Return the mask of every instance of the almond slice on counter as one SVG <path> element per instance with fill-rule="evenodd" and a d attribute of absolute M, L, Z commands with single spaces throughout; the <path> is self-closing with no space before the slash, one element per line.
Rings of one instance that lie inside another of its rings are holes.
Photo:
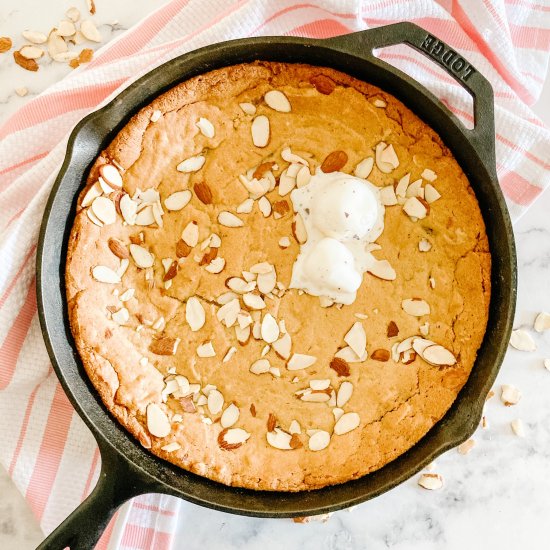
<path fill-rule="evenodd" d="M 202 134 L 203 135 L 208 138 L 213 138 L 215 135 L 215 130 L 214 126 L 211 121 L 205 118 L 201 117 L 196 124 Z"/>
<path fill-rule="evenodd" d="M 437 490 L 443 488 L 443 479 L 441 475 L 429 473 L 426 473 L 421 475 L 418 481 L 418 485 L 427 490 Z"/>
<path fill-rule="evenodd" d="M 537 350 L 536 344 L 531 335 L 527 331 L 520 329 L 516 330 L 513 330 L 511 334 L 510 342 L 509 342 L 511 346 L 520 351 L 524 351 L 531 352 Z"/>
<path fill-rule="evenodd" d="M 218 222 L 223 226 L 233 228 L 242 227 L 244 224 L 244 222 L 234 214 L 227 211 L 223 211 L 218 214 Z"/>
<path fill-rule="evenodd" d="M 121 278 L 115 271 L 108 267 L 99 265 L 92 268 L 92 275 L 95 280 L 99 282 L 111 284 L 121 283 Z"/>
<path fill-rule="evenodd" d="M 164 204 L 167 210 L 174 211 L 178 211 L 183 209 L 190 201 L 192 197 L 191 191 L 187 190 L 182 191 L 174 192 L 164 200 Z"/>
<path fill-rule="evenodd" d="M 353 324 L 351 328 L 344 337 L 344 341 L 348 344 L 357 356 L 360 357 L 365 353 L 366 345 L 366 334 L 363 326 L 361 322 L 358 321 Z"/>
<path fill-rule="evenodd" d="M 206 158 L 202 155 L 197 155 L 188 158 L 181 162 L 177 165 L 176 170 L 183 173 L 192 173 L 196 172 L 202 168 L 205 163 Z"/>
<path fill-rule="evenodd" d="M 410 299 L 406 299 L 402 301 L 402 309 L 408 314 L 412 316 L 419 317 L 430 314 L 431 310 L 429 304 L 424 300 L 417 298 Z"/>
<path fill-rule="evenodd" d="M 501 387 L 501 400 L 505 406 L 509 407 L 518 404 L 522 397 L 522 393 L 514 386 L 512 385 L 503 384 Z"/>
<path fill-rule="evenodd" d="M 190 327 L 193 332 L 200 330 L 204 325 L 206 320 L 205 311 L 201 303 L 197 297 L 192 296 L 187 300 L 185 314 L 186 320 Z"/>
<path fill-rule="evenodd" d="M 80 31 L 85 38 L 90 41 L 98 43 L 102 41 L 102 36 L 92 20 L 82 20 L 80 27 Z"/>
<path fill-rule="evenodd" d="M 169 435 L 171 428 L 170 422 L 166 414 L 158 404 L 154 403 L 150 403 L 147 407 L 146 412 L 147 427 L 149 432 L 156 437 L 163 438 Z"/>
<path fill-rule="evenodd" d="M 263 374 L 269 372 L 271 365 L 268 359 L 262 358 L 255 361 L 250 367 L 249 371 L 256 375 Z"/>
<path fill-rule="evenodd" d="M 239 448 L 243 444 L 249 439 L 251 434 L 247 432 L 241 428 L 226 428 L 221 431 L 218 437 L 218 444 L 222 450 L 233 450 Z"/>
<path fill-rule="evenodd" d="M 374 164 L 374 157 L 367 157 L 357 164 L 354 170 L 354 175 L 358 177 L 363 179 L 367 179 L 370 175 L 372 171 Z"/>
<path fill-rule="evenodd" d="M 256 108 L 254 104 L 248 102 L 244 102 L 239 104 L 239 106 L 244 113 L 248 115 L 254 115 L 256 112 Z"/>
<path fill-rule="evenodd" d="M 37 31 L 30 30 L 26 30 L 22 32 L 22 36 L 29 42 L 33 44 L 42 44 L 47 41 L 47 37 L 44 33 Z"/>
<path fill-rule="evenodd" d="M 375 159 L 378 169 L 382 172 L 387 174 L 391 172 L 399 166 L 399 160 L 392 144 L 389 145 L 384 142 L 381 142 L 376 145 L 375 150 Z"/>
<path fill-rule="evenodd" d="M 274 430 L 266 432 L 266 438 L 269 445 L 277 449 L 282 450 L 291 450 L 292 448 L 290 444 L 291 443 L 292 435 L 284 431 L 279 428 L 274 428 Z"/>
<path fill-rule="evenodd" d="M 278 90 L 269 90 L 264 96 L 264 100 L 269 107 L 276 111 L 286 113 L 291 112 L 291 105 L 286 95 L 282 92 Z"/>
<path fill-rule="evenodd" d="M 526 434 L 525 431 L 524 425 L 521 419 L 516 419 L 511 422 L 511 426 L 512 430 L 516 436 L 521 437 L 525 437 Z"/>
<path fill-rule="evenodd" d="M 179 338 L 165 337 L 160 337 L 152 340 L 151 344 L 149 346 L 149 350 L 156 355 L 167 356 L 172 356 L 176 353 L 180 340 Z"/>
<path fill-rule="evenodd" d="M 353 383 L 346 381 L 341 383 L 337 393 L 336 401 L 337 406 L 341 408 L 349 401 L 353 392 Z"/>
<path fill-rule="evenodd" d="M 316 362 L 317 358 L 313 356 L 305 354 L 294 353 L 290 359 L 287 364 L 287 369 L 290 371 L 300 370 L 305 369 L 311 366 Z"/>
<path fill-rule="evenodd" d="M 325 174 L 334 172 L 339 171 L 344 167 L 348 160 L 348 155 L 344 151 L 338 150 L 332 152 L 326 157 L 321 165 L 321 169 Z"/>
<path fill-rule="evenodd" d="M 153 266 L 154 262 L 154 258 L 152 254 L 142 246 L 133 243 L 129 245 L 130 253 L 136 265 L 141 268 L 145 269 Z"/>
<path fill-rule="evenodd" d="M 35 46 L 31 45 L 24 45 L 19 51 L 21 55 L 27 59 L 35 60 L 40 58 L 44 54 L 44 50 Z"/>
<path fill-rule="evenodd" d="M 340 416 L 336 423 L 334 427 L 334 433 L 337 435 L 343 435 L 355 429 L 359 426 L 360 422 L 360 418 L 358 413 L 353 412 L 349 412 L 351 413 L 346 413 Z"/>
<path fill-rule="evenodd" d="M 534 327 L 535 331 L 541 333 L 546 330 L 550 329 L 550 314 L 546 312 L 542 312 L 537 315 L 534 323 Z"/>
<path fill-rule="evenodd" d="M 220 421 L 222 428 L 229 428 L 235 424 L 238 421 L 240 414 L 239 408 L 232 402 L 223 412 Z"/>
<path fill-rule="evenodd" d="M 270 135 L 270 123 L 268 117 L 264 115 L 259 115 L 253 119 L 251 126 L 251 133 L 253 144 L 257 147 L 261 148 L 266 147 L 269 141 Z"/>
<path fill-rule="evenodd" d="M 212 344 L 212 342 L 207 342 L 198 346 L 196 352 L 198 357 L 203 358 L 215 357 L 216 353 Z"/>
<path fill-rule="evenodd" d="M 460 445 L 457 448 L 458 453 L 462 455 L 466 455 L 474 448 L 475 444 L 475 440 L 472 439 L 468 439 L 468 440 L 464 442 Z"/>
<path fill-rule="evenodd" d="M 290 356 L 292 343 L 290 335 L 286 333 L 279 339 L 273 342 L 272 345 L 273 349 L 278 356 L 285 360 L 288 360 Z"/>
<path fill-rule="evenodd" d="M 64 39 L 54 30 L 49 33 L 48 40 L 48 53 L 52 59 L 57 55 L 68 51 L 68 46 Z"/>
<path fill-rule="evenodd" d="M 319 451 L 325 449 L 329 445 L 330 441 L 330 435 L 327 431 L 319 430 L 309 437 L 308 446 L 311 451 Z"/>

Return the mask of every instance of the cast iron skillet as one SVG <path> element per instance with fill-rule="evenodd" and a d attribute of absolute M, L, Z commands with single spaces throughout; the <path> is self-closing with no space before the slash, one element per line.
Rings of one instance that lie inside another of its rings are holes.
<path fill-rule="evenodd" d="M 372 498 L 400 484 L 443 452 L 457 445 L 472 434 L 479 422 L 484 401 L 503 359 L 511 329 L 516 295 L 516 257 L 511 224 L 496 176 L 492 88 L 487 80 L 444 43 L 411 23 L 400 23 L 326 40 L 286 37 L 250 38 L 212 45 L 176 58 L 149 73 L 130 86 L 105 107 L 89 115 L 75 127 L 69 141 L 66 157 L 49 199 L 41 229 L 37 259 L 38 309 L 45 342 L 56 373 L 74 407 L 95 436 L 101 452 L 102 466 L 99 480 L 91 495 L 38 547 L 44 549 L 88 549 L 93 547 L 116 509 L 129 498 L 147 492 L 167 493 L 207 507 L 238 514 L 261 517 L 289 517 L 319 514 L 344 508 Z M 410 450 L 378 471 L 342 485 L 301 493 L 263 492 L 228 487 L 182 470 L 150 454 L 110 416 L 85 374 L 69 329 L 64 281 L 66 248 L 75 210 L 75 201 L 93 161 L 133 114 L 165 90 L 196 75 L 225 66 L 258 59 L 329 66 L 376 85 L 397 97 L 434 129 L 452 151 L 469 179 L 478 199 L 487 228 L 492 258 L 492 293 L 487 331 L 471 376 L 448 413 Z M 469 131 L 429 92 L 405 74 L 375 57 L 372 49 L 404 42 L 428 56 L 461 84 L 474 98 L 475 128 Z"/>

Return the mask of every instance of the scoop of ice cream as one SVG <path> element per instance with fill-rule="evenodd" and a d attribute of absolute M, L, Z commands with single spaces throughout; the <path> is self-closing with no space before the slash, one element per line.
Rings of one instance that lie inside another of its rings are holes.
<path fill-rule="evenodd" d="M 350 176 L 344 176 L 335 179 L 321 189 L 313 198 L 311 210 L 313 224 L 325 235 L 343 242 L 353 240 L 361 240 L 373 228 L 377 221 L 379 213 L 379 201 L 371 187 L 365 184 L 363 180 Z"/>
<path fill-rule="evenodd" d="M 353 255 L 347 247 L 337 240 L 328 237 L 322 239 L 312 247 L 307 256 L 304 267 L 304 272 L 311 284 L 310 290 L 314 290 L 316 295 L 333 295 L 337 293 L 355 293 L 361 284 L 362 276 L 356 269 Z"/>

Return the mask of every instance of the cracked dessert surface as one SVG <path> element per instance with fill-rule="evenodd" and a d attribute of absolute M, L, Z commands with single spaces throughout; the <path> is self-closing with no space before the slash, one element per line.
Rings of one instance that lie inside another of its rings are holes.
<path fill-rule="evenodd" d="M 345 482 L 380 468 L 409 449 L 446 413 L 469 376 L 485 331 L 489 307 L 491 261 L 485 227 L 475 195 L 459 165 L 437 134 L 393 96 L 335 70 L 304 65 L 260 62 L 223 68 L 191 79 L 166 92 L 136 114 L 95 161 L 80 197 L 69 243 L 66 268 L 66 286 L 72 332 L 85 370 L 111 414 L 151 452 L 185 469 L 229 485 L 267 490 L 298 491 Z M 292 339 L 292 351 L 316 357 L 311 367 L 293 372 L 271 349 L 265 357 L 281 376 L 251 374 L 250 365 L 260 357 L 267 342 L 251 337 L 245 346 L 217 319 L 218 297 L 228 291 L 226 280 L 259 262 L 273 263 L 278 279 L 287 289 L 299 247 L 293 235 L 291 197 L 279 196 L 277 187 L 266 195 L 272 205 L 285 201 L 289 207 L 281 217 L 264 217 L 256 203 L 249 214 L 237 214 L 244 222 L 243 227 L 226 227 L 217 222 L 220 211 L 232 211 L 250 195 L 237 177 L 267 161 L 276 162 L 275 177 L 289 164 L 280 157 L 285 146 L 308 159 L 313 172 L 333 150 L 348 154 L 342 171 L 350 174 L 361 160 L 372 155 L 379 141 L 393 145 L 400 165 L 388 175 L 375 166 L 367 179 L 379 187 L 392 185 L 409 172 L 413 183 L 428 168 L 438 176 L 432 184 L 441 195 L 425 218 L 413 221 L 399 205 L 386 206 L 384 231 L 376 241 L 382 248 L 372 254 L 389 262 L 396 272 L 396 280 L 383 280 L 366 272 L 353 305 L 321 308 L 318 298 L 291 289 L 266 299 L 266 311 L 283 322 Z M 191 189 L 192 199 L 181 211 L 164 211 L 163 227 L 127 225 L 118 212 L 116 222 L 98 227 L 79 204 L 106 162 L 123 168 L 123 191 L 133 196 L 136 190 L 157 189 L 163 202 L 173 192 Z M 187 412 L 186 402 L 172 396 L 163 399 L 166 378 L 175 373 L 185 376 L 191 384 L 214 385 L 224 397 L 224 407 L 234 402 L 240 414 L 233 428 L 242 428 L 251 436 L 234 450 L 219 445 L 221 413 L 212 414 L 195 400 L 195 412 Z M 308 430 L 334 431 L 335 415 L 326 402 L 302 402 L 294 392 L 307 387 L 311 379 L 327 379 L 336 391 L 344 380 L 353 383 L 353 392 L 343 411 L 359 413 L 359 427 L 342 435 L 332 435 L 328 447 L 314 452 L 308 446 Z M 457 358 L 454 366 L 433 366 L 417 355 L 412 362 L 373 360 L 372 353 L 423 333 L 429 339 L 445 347 Z M 131 258 L 120 283 L 108 284 L 96 281 L 90 271 L 97 264 L 116 270 L 121 262 L 108 246 L 109 238 L 119 239 L 126 247 L 142 233 L 144 247 L 155 256 L 150 280 Z M 343 337 L 355 322 L 361 322 L 366 334 L 368 359 L 349 364 L 349 376 L 341 376 L 329 366 L 336 352 L 345 345 Z M 186 225 L 197 222 L 200 242 L 179 264 L 179 270 L 166 289 L 162 259 L 177 260 L 176 246 Z M 301 426 L 296 449 L 274 449 L 265 438 L 270 414 L 283 431 L 296 419 Z M 199 245 L 214 232 L 222 240 L 216 254 L 226 261 L 221 274 L 209 273 L 199 261 L 209 249 L 201 250 Z M 154 437 L 148 430 L 146 410 L 150 403 L 158 403 L 171 422 L 167 437 Z M 252 145 L 250 122 L 259 114 L 269 117 L 271 138 L 265 148 Z M 193 332 L 185 318 L 187 300 L 195 295 L 207 313 L 203 328 Z M 283 91 L 293 108 L 287 113 L 272 110 L 262 99 L 271 88 Z M 180 338 L 175 355 L 156 355 L 148 348 L 158 336 Z M 429 303 L 430 313 L 418 318 L 403 311 L 402 300 L 419 298 Z M 194 173 L 180 173 L 175 167 L 186 158 L 203 153 L 205 165 Z M 200 202 L 195 191 L 196 183 L 206 183 L 212 194 L 211 205 Z M 214 137 L 205 137 L 195 124 L 203 116 L 216 128 Z M 215 357 L 197 357 L 197 346 L 212 341 Z M 111 316 L 125 306 L 129 319 L 121 326 Z M 245 114 L 239 104 L 250 101 L 257 107 L 256 115 Z M 322 94 L 312 83 L 320 79 L 333 90 Z M 134 296 L 123 303 L 118 299 L 128 287 L 136 290 Z M 388 323 L 396 323 L 399 334 L 388 338 Z M 428 252 L 418 250 L 422 239 L 432 244 Z M 221 361 L 232 346 L 238 349 L 226 363 Z M 278 245 L 282 236 L 291 238 L 288 248 Z M 178 443 L 173 451 L 163 450 L 170 442 Z M 159 110 L 162 115 L 153 123 L 150 117 Z M 165 326 L 151 327 L 162 316 Z"/>

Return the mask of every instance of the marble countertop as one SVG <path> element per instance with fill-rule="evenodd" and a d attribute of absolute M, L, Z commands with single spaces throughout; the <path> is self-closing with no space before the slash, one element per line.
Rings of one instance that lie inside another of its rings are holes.
<path fill-rule="evenodd" d="M 486 413 L 490 427 L 476 431 L 474 449 L 465 457 L 453 449 L 438 459 L 434 471 L 444 476 L 445 486 L 441 491 L 428 492 L 418 487 L 416 477 L 390 492 L 350 510 L 336 513 L 325 523 L 295 524 L 288 520 L 266 520 L 234 516 L 205 509 L 186 503 L 177 539 L 188 550 L 240 550 L 293 548 L 339 550 L 369 549 L 418 550 L 481 548 L 488 550 L 536 549 L 548 546 L 547 521 L 550 510 L 550 373 L 543 365 L 543 358 L 550 358 L 550 330 L 543 335 L 535 334 L 538 352 L 528 354 L 509 349 L 495 386 L 509 382 L 522 390 L 523 398 L 516 407 L 504 407 L 497 395 L 487 402 Z M 518 301 L 515 328 L 531 326 L 537 313 L 550 308 L 550 191 L 546 191 L 515 227 L 519 273 Z M 0 54 L 0 122 L 70 70 L 65 64 L 44 63 L 38 73 L 30 73 L 14 65 L 12 55 Z M 36 547 L 43 536 L 23 498 L 0 466 L 0 548 L 4 550 L 25 550 Z M 85 0 L 50 0 L 41 3 L 2 0 L 0 10 L 0 36 L 17 37 L 16 46 L 22 43 L 20 32 L 28 27 L 46 31 L 62 19 L 67 8 L 74 4 L 85 14 Z M 162 4 L 161 0 L 96 0 L 97 12 L 94 18 L 106 41 L 114 37 Z M 548 77 L 544 94 L 534 110 L 550 125 L 550 81 Z M 524 422 L 526 433 L 524 438 L 515 436 L 509 423 L 518 417 Z M 29 89 L 27 97 L 19 97 L 14 90 L 23 86 Z"/>

